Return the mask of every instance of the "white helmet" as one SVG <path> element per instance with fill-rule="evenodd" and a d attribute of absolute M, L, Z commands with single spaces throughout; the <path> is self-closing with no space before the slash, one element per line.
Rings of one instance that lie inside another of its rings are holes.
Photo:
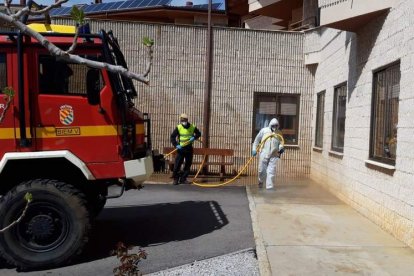
<path fill-rule="evenodd" d="M 183 112 L 180 116 L 180 119 L 187 119 L 188 121 L 188 115 L 184 113 Z"/>

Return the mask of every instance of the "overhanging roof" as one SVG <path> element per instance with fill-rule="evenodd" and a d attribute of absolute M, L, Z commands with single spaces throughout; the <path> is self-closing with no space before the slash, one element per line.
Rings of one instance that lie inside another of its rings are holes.
<path fill-rule="evenodd" d="M 262 15 L 276 18 L 281 19 L 285 21 L 289 21 L 292 15 L 292 10 L 299 8 L 303 6 L 303 0 L 282 0 L 255 10 L 251 12 L 251 14 L 258 15 Z"/>
<path fill-rule="evenodd" d="M 225 0 L 226 2 L 226 9 L 228 14 L 232 14 L 242 16 L 248 15 L 249 13 L 249 9 L 248 0 Z"/>

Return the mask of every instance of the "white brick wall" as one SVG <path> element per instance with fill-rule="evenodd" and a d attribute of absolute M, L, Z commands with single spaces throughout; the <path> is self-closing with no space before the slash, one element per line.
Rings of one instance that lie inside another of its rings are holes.
<path fill-rule="evenodd" d="M 254 92 L 300 94 L 300 135 L 298 141 L 299 148 L 287 148 L 283 161 L 278 167 L 278 176 L 301 176 L 310 172 L 310 151 L 311 147 L 310 124 L 313 84 L 313 76 L 310 69 L 304 66 L 304 34 L 299 32 L 263 31 L 214 27 L 213 32 L 213 52 L 210 135 L 210 148 L 229 148 L 235 150 L 234 167 L 227 166 L 228 172 L 239 170 L 250 157 L 252 138 Z M 136 104 L 141 111 L 151 113 L 153 147 L 160 150 L 170 145 L 169 138 L 171 132 L 178 122 L 179 113 L 186 112 L 203 133 L 203 117 L 205 74 L 206 28 L 194 26 L 179 26 L 167 24 L 144 24 L 133 22 L 98 21 L 91 20 L 91 28 L 97 31 L 102 28 L 108 30 L 112 29 L 117 37 L 131 70 L 137 72 L 142 72 L 146 66 L 145 49 L 137 40 L 145 35 L 155 39 L 154 54 L 154 62 L 151 72 L 149 86 L 137 85 L 138 95 Z M 245 172 L 251 175 L 257 174 L 257 164 L 255 160 Z M 60 24 L 73 24 L 66 20 L 58 20 Z M 210 166 L 211 170 L 218 171 L 219 166 Z"/>
<path fill-rule="evenodd" d="M 343 200 L 401 240 L 414 248 L 414 82 L 412 81 L 414 69 L 414 0 L 400 0 L 389 14 L 375 19 L 354 34 L 331 29 L 325 29 L 318 31 L 320 39 L 320 61 L 315 76 L 315 102 L 317 92 L 325 90 L 324 139 L 322 153 L 312 152 L 312 161 L 311 176 L 322 183 Z M 369 147 L 373 70 L 399 60 L 401 72 L 398 130 L 397 158 L 394 173 L 386 173 L 382 170 L 366 165 L 365 160 L 369 158 Z M 348 80 L 348 90 L 344 155 L 342 159 L 328 155 L 331 143 L 333 94 L 334 86 Z M 316 105 L 314 105 L 313 119 L 316 113 Z M 312 125 L 315 126 L 315 118 Z"/>

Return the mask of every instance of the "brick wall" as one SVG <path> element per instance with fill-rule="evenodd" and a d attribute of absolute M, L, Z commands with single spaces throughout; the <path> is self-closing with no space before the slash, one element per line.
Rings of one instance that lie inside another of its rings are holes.
<path fill-rule="evenodd" d="M 252 139 L 253 99 L 254 92 L 287 93 L 301 94 L 300 100 L 299 145 L 288 149 L 279 167 L 279 174 L 287 176 L 300 176 L 310 173 L 311 119 L 313 76 L 310 69 L 304 66 L 303 43 L 305 34 L 279 31 L 258 31 L 229 28 L 214 28 L 213 67 L 211 109 L 210 147 L 235 149 L 234 167 L 228 170 L 238 170 L 250 157 Z M 161 24 L 146 24 L 130 22 L 98 21 L 90 21 L 93 31 L 113 29 L 119 41 L 130 67 L 133 71 L 142 72 L 145 68 L 145 51 L 139 42 L 144 35 L 155 39 L 153 70 L 150 74 L 151 85 L 147 86 L 137 83 L 138 97 L 136 104 L 141 111 L 151 113 L 154 148 L 161 149 L 169 145 L 169 135 L 178 122 L 179 114 L 185 112 L 190 116 L 190 120 L 203 130 L 203 102 L 205 75 L 206 29 L 202 27 Z M 256 174 L 258 164 L 253 163 L 248 170 L 248 174 Z M 71 22 L 63 20 L 57 23 L 71 24 Z"/>
<path fill-rule="evenodd" d="M 363 214 L 407 244 L 414 248 L 414 114 L 413 110 L 414 98 L 414 86 L 412 80 L 414 61 L 414 2 L 410 0 L 401 0 L 388 14 L 375 19 L 355 33 L 349 33 L 331 29 L 323 29 L 316 32 L 319 36 L 320 60 L 315 76 L 315 93 L 326 90 L 325 103 L 323 152 L 312 151 L 312 160 L 311 177 L 328 187 L 331 191 Z M 365 162 L 369 157 L 369 147 L 373 70 L 399 60 L 401 72 L 397 152 L 395 171 L 391 171 L 378 167 L 369 165 Z M 348 80 L 345 132 L 345 143 L 343 157 L 336 157 L 329 153 L 331 145 L 333 98 L 334 86 Z M 312 113 L 316 115 L 316 105 Z M 314 39 L 314 33 L 310 38 Z M 311 126 L 315 126 L 314 120 Z"/>

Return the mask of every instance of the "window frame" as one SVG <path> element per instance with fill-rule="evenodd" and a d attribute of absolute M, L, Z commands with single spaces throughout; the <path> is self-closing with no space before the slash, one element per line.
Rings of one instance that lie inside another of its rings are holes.
<path fill-rule="evenodd" d="M 335 125 L 337 121 L 335 118 L 336 118 L 337 108 L 337 103 L 338 99 L 337 95 L 340 93 L 339 89 L 345 87 L 345 95 L 347 100 L 347 89 L 348 89 L 347 85 L 347 81 L 346 81 L 334 86 L 333 104 L 332 123 L 331 143 L 331 150 L 336 152 L 343 153 L 344 149 L 344 147 L 340 148 L 334 146 L 335 130 Z M 346 120 L 346 103 L 345 106 L 345 116 L 344 120 Z M 344 139 L 343 144 L 345 141 L 345 136 Z"/>
<path fill-rule="evenodd" d="M 397 61 L 387 64 L 376 69 L 372 71 L 372 82 L 371 105 L 371 109 L 370 116 L 371 114 L 370 125 L 370 130 L 369 153 L 369 160 L 370 160 L 390 165 L 394 166 L 396 163 L 397 155 L 395 156 L 395 160 L 392 159 L 374 155 L 375 141 L 375 134 L 376 128 L 375 124 L 376 106 L 376 98 L 377 92 L 376 90 L 377 86 L 376 77 L 378 73 L 383 72 L 397 65 L 400 73 L 399 78 L 399 84 L 401 84 L 401 63 L 399 59 Z M 398 103 L 400 100 L 400 95 L 398 95 Z M 399 109 L 396 116 L 399 117 Z M 387 90 L 387 96 L 388 94 L 388 88 Z M 399 93 L 402 91 L 399 89 Z M 398 139 L 397 142 L 398 145 Z M 398 106 L 399 108 L 399 103 Z M 398 122 L 398 117 L 397 120 Z"/>
<path fill-rule="evenodd" d="M 299 132 L 300 110 L 300 103 L 301 95 L 298 93 L 285 93 L 265 92 L 254 92 L 252 121 L 252 140 L 254 140 L 256 136 L 255 124 L 256 120 L 256 107 L 260 97 L 276 97 L 275 105 L 276 103 L 277 105 L 276 111 L 279 112 L 280 110 L 280 98 L 283 97 L 294 97 L 296 100 L 296 115 L 297 119 L 294 125 L 294 128 L 296 132 L 296 142 L 291 142 L 285 141 L 285 145 L 291 145 L 295 146 L 299 145 Z M 276 117 L 279 121 L 278 115 L 276 113 Z M 283 128 L 282 130 L 281 129 L 283 135 Z"/>
<path fill-rule="evenodd" d="M 326 90 L 324 90 L 317 93 L 317 100 L 315 125 L 315 141 L 314 146 L 318 148 L 323 148 L 323 144 L 324 124 L 325 105 L 326 91 Z M 321 109 L 321 107 L 319 105 L 319 99 L 320 95 L 321 97 L 323 96 L 322 110 L 322 114 L 320 114 L 319 113 Z M 319 135 L 321 139 L 321 143 L 319 146 L 318 141 L 318 132 L 320 126 L 321 132 Z M 322 122 L 321 122 L 318 120 L 320 116 L 321 115 L 322 117 Z"/>
<path fill-rule="evenodd" d="M 36 55 L 35 59 L 37 68 L 36 67 L 37 73 L 36 79 L 37 85 L 37 90 L 39 95 L 51 95 L 67 97 L 78 96 L 86 98 L 87 96 L 87 91 L 86 86 L 84 93 L 70 92 L 65 93 L 51 92 L 46 92 L 42 91 L 41 87 L 40 74 L 40 69 L 41 63 L 40 61 L 41 57 L 58 58 L 45 51 L 39 51 Z M 85 55 L 99 55 L 103 57 L 103 55 L 101 52 L 90 49 L 86 50 L 81 49 L 77 54 L 82 56 Z M 102 83 L 100 91 L 104 90 L 104 87 L 108 85 L 105 79 L 106 70 L 98 69 L 94 69 L 99 71 L 100 79 Z M 71 62 L 63 61 L 69 65 L 79 65 L 81 68 L 92 69 L 91 67 Z M 86 75 L 85 78 L 86 81 Z"/>

